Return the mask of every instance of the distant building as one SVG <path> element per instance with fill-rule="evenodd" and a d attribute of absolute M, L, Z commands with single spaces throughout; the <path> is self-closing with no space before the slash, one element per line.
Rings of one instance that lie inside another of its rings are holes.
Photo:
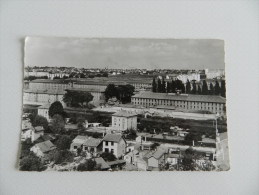
<path fill-rule="evenodd" d="M 132 96 L 131 101 L 134 105 L 139 105 L 147 107 L 153 107 L 158 105 L 169 106 L 173 106 L 182 110 L 191 111 L 199 111 L 197 110 L 209 111 L 213 113 L 217 113 L 222 114 L 224 113 L 224 108 L 226 101 L 226 99 L 220 96 L 212 95 L 204 95 L 182 94 L 178 94 L 160 93 L 146 92 L 142 92 Z"/>
<path fill-rule="evenodd" d="M 209 69 L 205 69 L 206 78 L 209 79 L 220 78 L 225 76 L 225 70 L 221 69 L 217 69 L 213 70 Z"/>
<path fill-rule="evenodd" d="M 126 130 L 131 130 L 129 129 L 136 130 L 137 128 L 137 115 L 138 114 L 125 111 L 120 111 L 112 115 L 112 127 L 114 127 L 119 130 L 125 131 Z"/>
<path fill-rule="evenodd" d="M 33 103 L 50 104 L 56 101 L 60 101 L 64 106 L 63 97 L 66 91 L 62 90 L 55 90 L 51 89 L 47 90 L 37 90 L 25 89 L 24 92 L 23 98 L 24 102 Z"/>
<path fill-rule="evenodd" d="M 126 151 L 126 142 L 122 136 L 123 135 L 117 134 L 106 134 L 104 138 L 103 139 L 103 152 L 108 152 L 112 153 L 118 158 L 124 155 Z"/>
<path fill-rule="evenodd" d="M 199 82 L 201 78 L 200 77 L 200 73 L 194 72 L 196 73 L 182 74 L 179 75 L 178 74 L 177 79 L 182 81 L 183 83 L 187 83 L 187 80 L 191 81 L 193 80 L 197 80 L 195 81 Z"/>
<path fill-rule="evenodd" d="M 71 88 L 73 84 L 70 80 L 66 79 L 67 80 L 61 79 L 57 79 L 53 80 L 47 79 L 37 79 L 29 82 L 29 89 L 34 90 L 64 90 L 68 88 Z"/>

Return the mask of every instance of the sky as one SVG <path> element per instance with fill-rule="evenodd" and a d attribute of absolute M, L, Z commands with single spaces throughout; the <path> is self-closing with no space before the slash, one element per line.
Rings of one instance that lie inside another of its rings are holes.
<path fill-rule="evenodd" d="M 119 38 L 72 38 L 50 37 L 27 37 L 25 41 L 25 66 L 48 66 L 57 67 L 62 66 L 82 68 L 114 68 L 131 69 L 135 68 L 148 69 L 206 69 L 224 69 L 224 41 L 215 39 L 141 39 Z"/>

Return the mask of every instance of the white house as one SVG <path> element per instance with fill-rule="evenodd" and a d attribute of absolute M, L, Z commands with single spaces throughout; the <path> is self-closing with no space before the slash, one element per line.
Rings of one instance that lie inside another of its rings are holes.
<path fill-rule="evenodd" d="M 113 127 L 119 130 L 123 131 L 133 129 L 131 130 L 136 130 L 137 128 L 137 115 L 138 114 L 125 111 L 120 111 L 112 115 L 112 127 Z"/>
<path fill-rule="evenodd" d="M 35 155 L 43 159 L 43 160 L 47 160 L 48 158 L 48 156 L 47 156 L 49 152 L 56 149 L 56 147 L 52 142 L 48 140 L 49 141 L 42 142 L 34 145 L 30 150 L 30 151 L 34 152 Z"/>
<path fill-rule="evenodd" d="M 108 152 L 112 153 L 118 158 L 124 155 L 126 151 L 126 146 L 127 144 L 125 140 L 122 136 L 123 135 L 117 134 L 106 134 L 104 138 L 103 139 L 103 152 Z"/>
<path fill-rule="evenodd" d="M 50 121 L 49 115 L 48 111 L 49 113 L 49 110 L 50 104 L 45 104 L 43 105 L 38 107 L 38 115 L 45 117 L 47 120 L 48 121 Z"/>

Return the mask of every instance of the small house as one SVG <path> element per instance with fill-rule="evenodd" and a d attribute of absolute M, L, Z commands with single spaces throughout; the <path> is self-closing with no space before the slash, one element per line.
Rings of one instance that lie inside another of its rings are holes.
<path fill-rule="evenodd" d="M 31 151 L 37 156 L 44 160 L 48 160 L 48 156 L 49 152 L 50 152 L 56 149 L 56 146 L 50 141 L 46 141 L 44 142 L 38 143 L 33 146 L 30 150 Z"/>
<path fill-rule="evenodd" d="M 83 147 L 83 145 L 86 141 L 88 138 L 88 136 L 83 136 L 79 135 L 74 139 L 73 140 L 70 146 L 70 151 L 75 152 L 77 152 L 78 149 Z"/>

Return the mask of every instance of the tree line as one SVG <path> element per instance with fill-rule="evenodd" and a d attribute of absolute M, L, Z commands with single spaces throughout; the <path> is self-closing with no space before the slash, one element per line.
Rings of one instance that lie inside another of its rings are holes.
<path fill-rule="evenodd" d="M 209 89 L 206 80 L 203 80 L 202 85 L 202 87 L 196 83 L 195 79 L 191 81 L 187 80 L 186 85 L 180 80 L 178 79 L 167 82 L 165 81 L 164 76 L 162 79 L 158 78 L 159 79 L 153 78 L 152 87 L 152 92 L 159 93 L 175 93 L 179 92 L 189 94 L 211 95 L 221 95 L 222 97 L 226 97 L 226 95 L 225 80 L 221 80 L 221 86 L 219 85 L 219 81 L 217 80 L 215 81 L 215 85 L 211 84 L 210 82 Z"/>
<path fill-rule="evenodd" d="M 106 101 L 111 98 L 115 97 L 123 103 L 127 103 L 131 102 L 131 97 L 134 93 L 135 88 L 134 87 L 134 86 L 128 84 L 126 85 L 122 85 L 116 86 L 113 84 L 109 84 L 106 89 L 104 93 Z"/>

